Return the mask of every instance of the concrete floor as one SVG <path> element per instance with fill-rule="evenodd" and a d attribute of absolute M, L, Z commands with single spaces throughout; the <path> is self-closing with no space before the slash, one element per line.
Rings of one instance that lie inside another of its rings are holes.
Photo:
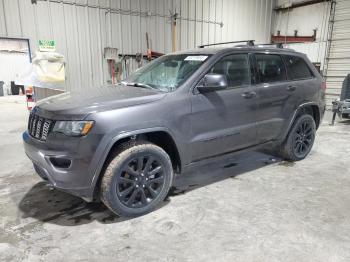
<path fill-rule="evenodd" d="M 0 97 L 0 261 L 139 261 L 319 261 L 350 261 L 350 121 L 339 122 L 333 127 L 328 125 L 330 115 L 328 114 L 317 134 L 315 146 L 308 158 L 298 163 L 287 163 L 258 152 L 254 152 L 203 167 L 186 175 L 179 179 L 164 205 L 153 213 L 134 219 L 125 220 L 116 217 L 102 205 L 87 203 L 77 198 L 53 189 L 38 178 L 23 151 L 20 133 L 25 129 L 28 114 L 22 97 Z"/>

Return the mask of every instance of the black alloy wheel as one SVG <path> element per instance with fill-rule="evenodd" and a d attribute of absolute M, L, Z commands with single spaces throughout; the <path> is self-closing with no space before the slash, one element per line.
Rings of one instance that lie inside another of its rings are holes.
<path fill-rule="evenodd" d="M 123 204 L 128 207 L 143 207 L 147 205 L 158 196 L 164 186 L 165 179 L 164 178 L 164 169 L 159 159 L 153 155 L 140 155 L 133 158 L 127 163 L 123 167 L 117 178 L 117 188 L 116 188 L 118 197 Z"/>
<path fill-rule="evenodd" d="M 280 156 L 286 160 L 291 161 L 298 161 L 304 159 L 310 152 L 312 148 L 315 139 L 316 131 L 316 126 L 314 118 L 309 114 L 304 114 L 297 117 L 293 124 L 291 129 L 285 141 L 281 146 L 280 151 Z"/>
<path fill-rule="evenodd" d="M 172 184 L 174 175 L 171 160 L 169 156 L 163 149 L 156 145 L 146 141 L 129 141 L 119 146 L 110 159 L 102 178 L 100 188 L 100 196 L 102 201 L 108 208 L 119 216 L 130 217 L 136 217 L 147 213 L 158 207 L 165 198 Z"/>
<path fill-rule="evenodd" d="M 302 158 L 303 157 L 310 151 L 310 147 L 312 147 L 314 138 L 313 126 L 311 125 L 309 121 L 305 120 L 299 124 L 296 130 L 294 137 L 294 147 L 293 145 L 294 154 L 298 157 Z"/>

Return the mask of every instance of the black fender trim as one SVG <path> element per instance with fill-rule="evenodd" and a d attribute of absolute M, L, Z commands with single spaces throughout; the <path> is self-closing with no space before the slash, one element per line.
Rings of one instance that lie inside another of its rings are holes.
<path fill-rule="evenodd" d="M 294 112 L 292 117 L 290 121 L 289 122 L 288 127 L 284 132 L 281 137 L 283 138 L 280 140 L 284 141 L 289 133 L 295 120 L 298 115 L 299 112 L 304 108 L 310 106 L 317 106 L 319 110 L 319 114 L 321 119 L 322 113 L 319 104 L 318 104 L 315 102 L 306 102 L 298 106 Z"/>

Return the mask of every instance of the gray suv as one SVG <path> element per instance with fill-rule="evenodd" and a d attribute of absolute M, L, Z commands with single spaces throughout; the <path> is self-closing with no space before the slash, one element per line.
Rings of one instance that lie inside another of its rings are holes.
<path fill-rule="evenodd" d="M 25 152 L 31 160 L 37 173 L 55 187 L 89 201 L 100 200 L 115 213 L 121 216 L 137 216 L 152 211 L 164 200 L 174 180 L 174 174 L 180 174 L 196 163 L 211 161 L 217 157 L 243 150 L 264 147 L 272 148 L 286 160 L 297 161 L 306 157 L 310 151 L 314 142 L 316 130 L 319 126 L 325 110 L 325 84 L 321 76 L 305 55 L 288 49 L 253 47 L 246 46 L 229 48 L 207 48 L 175 53 L 163 56 L 144 66 L 118 85 L 68 92 L 42 101 L 30 113 L 27 131 L 23 133 Z"/>

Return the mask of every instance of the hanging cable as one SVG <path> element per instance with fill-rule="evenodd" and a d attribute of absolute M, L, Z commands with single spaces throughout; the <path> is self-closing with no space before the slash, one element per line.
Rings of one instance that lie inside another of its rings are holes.
<path fill-rule="evenodd" d="M 86 4 L 80 3 L 71 2 L 60 0 L 36 0 L 35 3 L 40 2 L 44 2 L 48 1 L 54 3 L 58 3 L 76 6 L 93 8 L 97 8 L 101 10 L 105 10 L 107 14 L 108 13 L 114 13 L 124 15 L 136 16 L 145 17 L 158 17 L 171 19 L 171 16 L 169 15 L 162 14 L 153 12 L 149 12 L 136 10 L 126 9 L 117 8 L 105 7 L 97 5 Z M 176 18 L 179 20 L 197 22 L 199 22 L 218 25 L 223 28 L 223 22 L 219 22 L 210 20 L 202 19 L 194 19 L 186 17 L 182 17 L 180 16 Z"/>

